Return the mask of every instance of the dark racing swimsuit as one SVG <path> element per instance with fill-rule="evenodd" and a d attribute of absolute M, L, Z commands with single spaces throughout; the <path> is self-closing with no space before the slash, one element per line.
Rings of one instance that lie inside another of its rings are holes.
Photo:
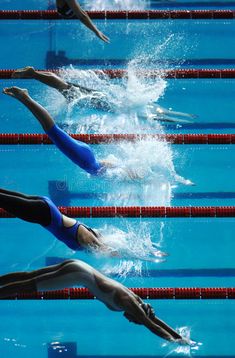
<path fill-rule="evenodd" d="M 74 17 L 75 15 L 73 11 L 69 6 L 67 3 L 62 7 L 58 7 L 57 5 L 57 10 L 60 15 L 64 18 L 66 19 L 70 19 Z"/>

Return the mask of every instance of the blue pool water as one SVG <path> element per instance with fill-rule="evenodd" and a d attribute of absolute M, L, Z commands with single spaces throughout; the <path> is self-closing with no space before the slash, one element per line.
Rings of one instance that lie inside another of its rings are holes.
<path fill-rule="evenodd" d="M 128 9 L 132 10 L 141 9 L 149 9 L 153 10 L 158 9 L 231 9 L 235 8 L 234 2 L 230 0 L 216 0 L 212 1 L 206 0 L 143 0 L 98 0 L 94 1 L 84 0 L 79 1 L 85 9 L 94 10 L 106 10 L 110 9 L 113 10 Z M 1 8 L 5 10 L 14 9 L 35 9 L 33 10 L 41 9 L 39 10 L 54 9 L 55 7 L 53 0 L 30 0 L 18 1 L 14 4 L 8 0 L 1 0 Z"/>
<path fill-rule="evenodd" d="M 0 68 L 12 69 L 28 65 L 43 68 L 74 65 L 63 75 L 107 92 L 109 96 L 120 100 L 117 113 L 105 113 L 86 107 L 72 106 L 68 108 L 60 94 L 32 80 L 1 80 L 1 87 L 16 85 L 27 88 L 32 96 L 46 107 L 64 129 L 75 133 L 234 133 L 234 80 L 145 80 L 136 78 L 136 68 L 234 68 L 234 42 L 235 22 L 231 21 L 97 21 L 98 25 L 112 40 L 110 45 L 102 44 L 78 22 L 16 21 L 0 21 L 0 41 L 1 45 Z M 173 205 L 178 206 L 235 205 L 234 145 L 171 145 L 147 141 L 137 143 L 98 145 L 91 146 L 99 158 L 114 156 L 119 160 L 138 167 L 144 173 L 144 180 L 136 182 L 122 176 L 103 178 L 91 178 L 66 158 L 53 146 L 1 146 L 1 187 L 39 195 L 49 195 L 57 205 L 74 206 L 90 206 Z M 108 242 L 116 242 L 126 255 L 122 260 L 96 257 L 86 253 L 75 253 L 56 240 L 39 226 L 12 219 L 1 219 L 0 235 L 2 241 L 0 272 L 36 269 L 41 266 L 53 264 L 67 258 L 80 258 L 130 287 L 233 287 L 235 278 L 233 233 L 235 228 L 235 219 L 182 219 L 130 219 L 116 218 L 112 219 L 83 219 L 85 223 L 106 233 Z M 174 327 L 186 327 L 195 341 L 203 343 L 196 350 L 168 345 L 141 327 L 129 324 L 120 314 L 109 311 L 99 302 L 77 301 L 48 301 L 0 302 L 0 345 L 1 357 L 71 357 L 162 357 L 167 356 L 234 357 L 234 320 L 235 310 L 233 301 L 151 301 L 158 315 Z M 29 112 L 13 99 L 1 95 L 1 133 L 42 133 L 42 129 Z M 165 108 L 197 115 L 193 123 L 164 125 L 135 117 L 136 103 L 146 104 L 150 98 Z M 85 70 L 101 68 L 127 68 L 129 80 L 99 80 L 92 71 L 87 74 Z M 199 8 L 197 1 L 151 1 L 137 4 L 141 8 Z M 14 2 L 1 0 L 1 9 L 46 9 L 50 3 L 46 1 Z M 169 254 L 165 262 L 146 262 L 150 237 L 160 250 Z M 200 1 L 200 8 L 233 8 L 230 1 Z M 175 180 L 175 173 L 194 182 L 196 186 L 186 186 Z M 97 1 L 96 7 L 105 5 Z M 136 7 L 130 0 L 129 7 Z"/>

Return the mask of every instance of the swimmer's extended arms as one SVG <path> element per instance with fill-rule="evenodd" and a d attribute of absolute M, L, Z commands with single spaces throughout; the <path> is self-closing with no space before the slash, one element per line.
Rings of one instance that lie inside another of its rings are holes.
<path fill-rule="evenodd" d="M 93 23 L 88 15 L 81 7 L 77 0 L 66 0 L 67 3 L 79 20 L 87 27 L 96 34 L 96 36 L 100 38 L 103 41 L 109 43 L 109 38 L 100 31 L 97 28 Z"/>
<path fill-rule="evenodd" d="M 151 306 L 142 302 L 140 298 L 135 302 L 127 298 L 126 303 L 126 309 L 124 315 L 128 320 L 137 324 L 143 325 L 149 329 L 150 331 L 164 339 L 171 341 L 175 341 L 182 340 L 182 337 L 173 329 L 165 323 L 156 317 L 153 310 Z"/>

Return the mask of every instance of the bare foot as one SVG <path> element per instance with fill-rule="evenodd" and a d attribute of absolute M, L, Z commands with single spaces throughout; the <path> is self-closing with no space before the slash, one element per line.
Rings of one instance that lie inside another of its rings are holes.
<path fill-rule="evenodd" d="M 12 78 L 32 78 L 34 73 L 35 73 L 35 69 L 33 67 L 29 66 L 26 67 L 21 69 L 16 70 L 12 75 Z"/>
<path fill-rule="evenodd" d="M 26 89 L 22 89 L 18 87 L 10 87 L 8 88 L 4 88 L 3 91 L 4 94 L 11 96 L 17 99 L 24 99 L 22 98 L 28 97 L 29 93 L 28 95 L 28 90 Z"/>

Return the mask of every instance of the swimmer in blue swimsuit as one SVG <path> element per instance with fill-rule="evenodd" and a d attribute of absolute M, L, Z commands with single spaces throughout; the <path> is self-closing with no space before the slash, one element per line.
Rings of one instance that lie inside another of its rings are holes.
<path fill-rule="evenodd" d="M 87 172 L 92 175 L 102 175 L 108 167 L 112 167 L 112 163 L 110 163 L 104 160 L 102 161 L 97 161 L 93 152 L 89 146 L 83 142 L 75 140 L 72 138 L 65 132 L 57 126 L 52 118 L 46 109 L 44 108 L 30 97 L 27 90 L 16 87 L 9 88 L 5 88 L 3 91 L 4 94 L 8 95 L 17 99 L 27 107 L 37 119 L 41 125 L 44 130 L 55 145 L 71 160 L 80 167 Z"/>
<path fill-rule="evenodd" d="M 78 1 L 76 0 L 56 0 L 56 5 L 58 13 L 64 18 L 67 19 L 77 18 L 78 19 L 88 28 L 95 33 L 95 35 L 103 41 L 108 43 L 110 39 L 99 30 L 97 28 L 91 20 L 87 13 L 82 9 Z"/>
<path fill-rule="evenodd" d="M 56 0 L 56 4 L 57 10 L 61 17 L 65 19 L 71 19 L 76 18 L 82 22 L 89 29 L 95 33 L 95 35 L 105 42 L 109 42 L 109 38 L 106 36 L 99 30 L 97 28 L 91 20 L 87 13 L 82 9 L 78 1 L 76 0 Z"/>
<path fill-rule="evenodd" d="M 94 296 L 108 307 L 111 311 L 124 312 L 124 317 L 130 322 L 144 326 L 154 334 L 166 340 L 180 344 L 194 346 L 195 342 L 183 337 L 176 331 L 163 321 L 157 317 L 151 305 L 146 303 L 138 296 L 122 284 L 104 275 L 103 274 L 84 262 L 79 260 L 67 260 L 59 264 L 43 268 L 29 272 L 16 272 L 0 276 L 0 299 L 14 297 L 22 293 L 32 293 L 49 290 L 54 290 L 67 288 L 75 286 L 86 286 Z"/>
<path fill-rule="evenodd" d="M 83 142 L 75 140 L 57 126 L 48 111 L 30 97 L 27 90 L 16 87 L 10 87 L 3 90 L 4 94 L 11 96 L 17 99 L 29 109 L 38 120 L 49 137 L 62 153 L 88 173 L 95 176 L 100 175 L 108 175 L 107 169 L 111 169 L 115 173 L 115 169 L 121 169 L 126 178 L 133 180 L 141 180 L 145 178 L 138 171 L 138 167 L 133 169 L 126 167 L 121 168 L 120 164 L 107 160 L 97 161 L 94 154 L 89 146 Z M 174 180 L 185 185 L 195 185 L 189 180 L 187 180 L 180 176 L 174 173 Z"/>
<path fill-rule="evenodd" d="M 57 239 L 61 241 L 71 249 L 75 251 L 83 249 L 98 251 L 109 254 L 116 257 L 116 253 L 111 251 L 101 240 L 101 235 L 80 222 L 61 214 L 59 210 L 49 198 L 38 196 L 30 196 L 20 193 L 8 190 L 0 189 L 0 207 L 10 213 L 10 214 L 28 222 L 39 224 L 52 233 Z"/>

